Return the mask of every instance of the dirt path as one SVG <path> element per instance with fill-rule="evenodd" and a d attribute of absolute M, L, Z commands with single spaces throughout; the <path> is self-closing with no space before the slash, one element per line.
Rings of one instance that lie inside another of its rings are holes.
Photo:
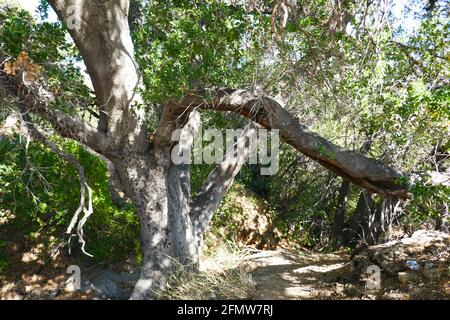
<path fill-rule="evenodd" d="M 263 251 L 255 255 L 250 256 L 247 261 L 253 270 L 252 273 L 256 286 L 257 299 L 340 299 L 344 298 L 343 293 L 344 285 L 340 283 L 348 272 L 348 265 L 349 259 L 348 255 L 344 254 L 303 253 L 295 254 L 284 251 Z"/>
<path fill-rule="evenodd" d="M 246 263 L 250 266 L 252 277 L 255 283 L 255 299 L 280 299 L 284 300 L 311 299 L 330 299 L 335 300 L 358 299 L 367 299 L 371 300 L 378 299 L 399 300 L 410 299 L 450 299 L 450 267 L 437 269 L 441 273 L 439 277 L 428 278 L 417 273 L 415 280 L 405 283 L 401 283 L 396 276 L 389 275 L 383 272 L 381 276 L 381 290 L 366 290 L 365 273 L 357 277 L 355 272 L 351 272 L 350 263 L 348 254 L 340 253 L 320 253 L 306 252 L 294 253 L 287 251 L 281 250 L 277 251 L 262 251 L 247 258 Z"/>

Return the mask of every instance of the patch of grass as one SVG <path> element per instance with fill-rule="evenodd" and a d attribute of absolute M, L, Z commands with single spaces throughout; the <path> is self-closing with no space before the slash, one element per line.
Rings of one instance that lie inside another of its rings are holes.
<path fill-rule="evenodd" d="M 177 266 L 169 278 L 165 290 L 159 294 L 159 299 L 182 300 L 204 300 L 227 299 L 251 299 L 255 297 L 255 283 L 249 271 L 242 262 L 247 254 L 236 245 L 229 243 L 219 247 L 213 252 L 207 252 L 201 262 L 200 271 L 197 273 L 192 272 L 189 268 L 181 265 Z"/>

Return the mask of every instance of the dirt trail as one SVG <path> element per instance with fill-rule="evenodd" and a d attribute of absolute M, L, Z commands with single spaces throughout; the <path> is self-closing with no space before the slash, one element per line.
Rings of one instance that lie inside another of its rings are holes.
<path fill-rule="evenodd" d="M 256 285 L 257 299 L 343 299 L 343 285 L 339 283 L 342 279 L 343 275 L 348 274 L 349 264 L 349 256 L 344 254 L 303 253 L 295 254 L 285 251 L 263 251 L 255 255 L 250 256 L 247 261 L 253 269 L 252 274 Z"/>

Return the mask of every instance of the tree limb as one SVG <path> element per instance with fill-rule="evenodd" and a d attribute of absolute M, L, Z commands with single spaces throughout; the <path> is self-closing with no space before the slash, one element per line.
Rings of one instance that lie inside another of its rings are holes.
<path fill-rule="evenodd" d="M 398 182 L 403 175 L 379 161 L 364 156 L 358 153 L 344 149 L 321 137 L 309 131 L 303 126 L 287 111 L 273 99 L 256 94 L 250 91 L 230 89 L 210 90 L 202 89 L 190 93 L 183 97 L 180 101 L 167 104 L 163 121 L 166 127 L 170 124 L 180 119 L 183 115 L 196 108 L 208 109 L 223 112 L 234 112 L 252 120 L 266 128 L 279 130 L 281 137 L 299 151 L 344 178 L 372 192 L 389 195 L 395 195 L 401 198 L 409 198 L 408 187 Z"/>
<path fill-rule="evenodd" d="M 54 143 L 47 138 L 35 125 L 28 114 L 28 110 L 22 108 L 21 113 L 21 117 L 25 126 L 31 135 L 37 140 L 41 142 L 49 148 L 56 154 L 67 161 L 69 163 L 78 171 L 80 182 L 80 204 L 74 214 L 66 232 L 70 236 L 69 241 L 69 246 L 72 235 L 72 231 L 77 223 L 77 233 L 81 246 L 82 252 L 91 257 L 93 256 L 85 250 L 86 241 L 84 239 L 84 232 L 83 228 L 87 220 L 93 214 L 92 191 L 86 180 L 84 168 L 77 159 L 70 154 L 63 151 Z M 80 220 L 79 216 L 83 211 L 84 215 Z M 88 197 L 86 198 L 86 189 L 88 192 Z M 89 203 L 86 206 L 86 199 Z"/>
<path fill-rule="evenodd" d="M 61 21 L 65 22 L 69 32 L 82 56 L 93 85 L 98 106 L 100 110 L 99 131 L 106 133 L 108 144 L 114 149 L 123 148 L 124 145 L 130 147 L 134 150 L 144 149 L 146 145 L 145 120 L 144 111 L 140 115 L 132 112 L 131 104 L 135 97 L 139 82 L 137 68 L 133 56 L 134 51 L 128 23 L 129 5 L 129 0 L 112 0 L 108 1 L 92 0 L 48 0 Z"/>
<path fill-rule="evenodd" d="M 105 164 L 107 168 L 108 172 L 108 190 L 110 194 L 112 201 L 115 205 L 119 207 L 123 207 L 129 199 L 125 192 L 125 188 L 123 184 L 120 176 L 115 166 L 112 161 L 103 155 L 99 153 L 84 145 L 83 144 L 84 149 L 91 154 L 96 157 L 100 158 Z"/>
<path fill-rule="evenodd" d="M 8 76 L 0 70 L 0 86 L 8 92 L 18 105 L 32 112 L 37 114 L 49 122 L 56 131 L 63 137 L 72 139 L 88 146 L 97 152 L 102 153 L 106 148 L 106 143 L 105 136 L 96 129 L 75 116 L 71 116 L 60 111 L 52 107 L 52 104 L 55 100 L 53 94 L 40 87 L 35 82 L 31 83 L 25 83 L 20 81 L 20 74 L 18 77 Z"/>
<path fill-rule="evenodd" d="M 224 160 L 219 164 L 210 172 L 197 196 L 192 200 L 190 216 L 193 223 L 195 232 L 199 235 L 203 235 L 214 212 L 231 186 L 236 175 L 238 174 L 246 160 L 257 145 L 257 132 L 255 124 L 250 124 L 243 132 L 231 150 L 228 150 Z M 237 146 L 237 153 L 235 150 Z"/>

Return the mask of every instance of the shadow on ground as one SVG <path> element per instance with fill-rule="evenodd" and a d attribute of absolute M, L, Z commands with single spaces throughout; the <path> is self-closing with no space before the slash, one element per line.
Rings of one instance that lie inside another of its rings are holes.
<path fill-rule="evenodd" d="M 256 285 L 257 299 L 342 299 L 344 284 L 351 280 L 346 276 L 349 274 L 349 256 L 346 254 L 329 254 L 317 253 L 299 254 L 286 251 L 264 251 L 248 258 L 247 262 L 253 270 L 252 274 Z"/>

